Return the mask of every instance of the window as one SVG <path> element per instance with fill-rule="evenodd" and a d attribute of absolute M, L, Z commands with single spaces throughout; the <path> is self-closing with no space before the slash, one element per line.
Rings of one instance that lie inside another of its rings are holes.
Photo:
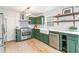
<path fill-rule="evenodd" d="M 53 21 L 53 16 L 50 16 L 46 18 L 47 20 L 47 26 L 54 26 Z"/>

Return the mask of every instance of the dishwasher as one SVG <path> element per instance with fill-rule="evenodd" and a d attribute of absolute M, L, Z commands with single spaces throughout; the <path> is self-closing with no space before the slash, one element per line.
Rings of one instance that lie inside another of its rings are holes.
<path fill-rule="evenodd" d="M 59 34 L 55 33 L 49 33 L 49 45 L 57 49 L 59 49 Z"/>

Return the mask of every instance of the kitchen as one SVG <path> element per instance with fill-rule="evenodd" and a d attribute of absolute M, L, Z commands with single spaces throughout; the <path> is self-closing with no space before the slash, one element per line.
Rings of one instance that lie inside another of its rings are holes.
<path fill-rule="evenodd" d="M 79 23 L 79 6 L 0 6 L 0 16 L 1 14 L 0 19 L 1 17 L 0 21 L 3 23 L 0 23 L 2 27 L 1 26 L 0 30 L 2 34 L 0 38 L 0 40 L 2 40 L 0 44 L 1 44 L 0 46 L 0 50 L 1 52 L 10 53 L 78 53 L 79 51 L 79 25 L 78 27 Z"/>

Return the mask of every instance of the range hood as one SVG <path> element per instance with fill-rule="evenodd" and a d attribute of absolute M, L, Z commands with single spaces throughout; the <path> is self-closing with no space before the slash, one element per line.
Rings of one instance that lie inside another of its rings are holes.
<path fill-rule="evenodd" d="M 21 12 L 20 17 L 21 20 L 27 20 L 31 14 L 30 7 L 28 7 L 23 11 Z"/>

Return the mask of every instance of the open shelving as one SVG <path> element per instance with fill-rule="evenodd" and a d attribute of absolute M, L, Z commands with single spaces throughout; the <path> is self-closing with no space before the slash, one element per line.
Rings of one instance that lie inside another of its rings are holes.
<path fill-rule="evenodd" d="M 64 20 L 52 21 L 55 22 L 68 22 L 79 21 L 79 19 L 75 20 Z"/>
<path fill-rule="evenodd" d="M 61 15 L 59 14 L 55 16 L 52 16 L 58 19 L 57 20 L 52 22 L 55 23 L 59 24 L 61 22 L 73 22 L 74 27 L 75 26 L 75 22 L 79 21 L 79 19 L 75 19 L 75 15 L 78 15 L 79 13 L 79 12 L 74 12 L 74 13 L 62 14 Z M 66 16 L 73 16 L 73 19 L 71 20 L 59 20 L 59 17 L 65 17 Z"/>
<path fill-rule="evenodd" d="M 53 16 L 54 17 L 61 17 L 66 16 L 75 15 L 79 14 L 79 12 L 75 12 L 73 13 L 64 14 Z"/>
<path fill-rule="evenodd" d="M 67 52 L 67 36 L 66 35 L 62 35 L 62 50 L 63 52 Z"/>

